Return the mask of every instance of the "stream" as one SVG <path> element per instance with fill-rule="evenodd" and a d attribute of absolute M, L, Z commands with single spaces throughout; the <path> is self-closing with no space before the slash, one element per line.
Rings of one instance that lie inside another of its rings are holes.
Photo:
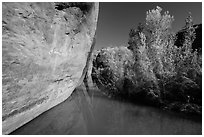
<path fill-rule="evenodd" d="M 79 134 L 109 135 L 113 134 L 118 135 L 122 134 L 123 135 L 127 134 L 154 135 L 158 134 L 162 135 L 185 134 L 202 134 L 202 116 L 187 116 L 184 114 L 177 114 L 179 113 L 165 111 L 154 107 L 131 103 L 131 102 L 113 99 L 108 97 L 101 92 L 97 89 L 90 89 L 86 93 L 86 88 L 78 87 L 72 94 L 68 99 L 51 109 L 45 112 L 39 116 L 10 134 L 24 135 L 25 134 L 38 134 L 42 135 L 57 134 L 57 135 L 64 134 Z"/>

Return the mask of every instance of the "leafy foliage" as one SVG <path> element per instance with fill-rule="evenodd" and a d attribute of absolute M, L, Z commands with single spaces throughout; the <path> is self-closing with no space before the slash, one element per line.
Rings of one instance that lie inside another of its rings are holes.
<path fill-rule="evenodd" d="M 101 85 L 115 94 L 122 93 L 123 95 L 134 96 L 138 99 L 142 99 L 151 102 L 168 105 L 173 109 L 178 107 L 181 111 L 188 112 L 201 112 L 200 106 L 202 101 L 202 56 L 198 54 L 198 52 L 192 50 L 192 44 L 195 38 L 195 29 L 193 26 L 193 20 L 191 16 L 187 17 L 184 29 L 184 39 L 181 47 L 175 46 L 176 36 L 171 29 L 171 25 L 174 20 L 174 17 L 170 15 L 168 11 L 163 13 L 161 8 L 157 6 L 157 8 L 147 12 L 146 17 L 146 22 L 143 24 L 139 24 L 137 29 L 131 29 L 129 35 L 129 41 L 128 41 L 130 52 L 126 48 L 112 48 L 102 49 L 98 54 L 93 64 L 94 68 L 94 73 L 97 80 Z M 193 110 L 184 110 L 191 108 Z M 129 54 L 132 50 L 132 55 Z M 197 111 L 196 108 L 200 108 Z"/>
<path fill-rule="evenodd" d="M 193 20 L 191 16 L 187 17 L 186 24 L 184 28 L 185 32 L 184 42 L 182 47 L 178 47 L 174 45 L 176 39 L 175 35 L 171 30 L 171 25 L 174 19 L 173 16 L 169 15 L 169 12 L 165 12 L 162 16 L 161 12 L 162 10 L 159 6 L 157 8 L 147 12 L 146 21 L 145 25 L 140 23 L 137 30 L 131 29 L 129 36 L 129 41 L 128 43 L 134 54 L 136 60 L 134 69 L 136 74 L 137 74 L 138 80 L 145 82 L 150 81 L 157 85 L 157 89 L 159 89 L 159 96 L 163 99 L 178 100 L 186 102 L 200 103 L 201 99 L 198 97 L 202 95 L 201 94 L 202 84 L 201 85 L 202 80 L 201 57 L 199 57 L 197 51 L 192 51 L 192 44 L 195 38 L 195 29 L 193 26 Z M 146 90 L 150 91 L 152 89 L 146 86 Z M 194 101 L 198 99 L 200 101 Z"/>
<path fill-rule="evenodd" d="M 112 94 L 118 93 L 119 92 L 117 91 L 122 92 L 124 83 L 124 77 L 127 77 L 133 74 L 128 70 L 132 70 L 131 65 L 134 63 L 132 52 L 130 51 L 125 47 L 119 47 L 115 48 L 108 48 L 100 50 L 93 62 L 93 70 L 92 74 L 93 80 L 101 86 L 104 87 L 112 92 Z M 127 69 L 127 68 L 131 68 L 131 69 Z"/>
<path fill-rule="evenodd" d="M 137 79 L 139 83 L 142 83 L 142 88 L 147 82 L 152 84 L 146 87 L 147 92 L 152 90 L 156 92 L 159 97 L 161 93 L 157 91 L 160 89 L 159 84 L 162 80 L 163 83 L 167 76 L 168 77 L 173 77 L 175 74 L 175 69 L 173 64 L 174 62 L 174 54 L 175 50 L 174 45 L 174 38 L 175 40 L 174 34 L 170 32 L 171 28 L 171 24 L 173 21 L 173 17 L 168 14 L 168 12 L 165 12 L 163 16 L 161 13 L 162 9 L 160 7 L 156 7 L 158 8 L 151 11 L 147 12 L 146 23 L 144 24 L 139 24 L 138 29 L 136 30 L 132 29 L 130 32 L 129 37 L 129 41 L 128 43 L 134 54 L 136 60 L 135 67 L 135 72 L 137 76 L 138 79 Z M 148 87 L 153 87 L 153 89 L 152 89 Z"/>

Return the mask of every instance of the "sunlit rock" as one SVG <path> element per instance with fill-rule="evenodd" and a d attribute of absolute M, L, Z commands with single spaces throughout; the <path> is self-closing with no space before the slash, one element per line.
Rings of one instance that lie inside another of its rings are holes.
<path fill-rule="evenodd" d="M 77 85 L 79 85 L 83 80 L 87 65 L 88 57 L 91 52 L 91 47 L 95 34 L 98 15 L 99 5 L 98 3 L 61 3 L 3 3 L 2 6 L 2 85 L 2 128 L 3 134 L 7 134 L 36 117 L 40 114 L 68 98 Z"/>

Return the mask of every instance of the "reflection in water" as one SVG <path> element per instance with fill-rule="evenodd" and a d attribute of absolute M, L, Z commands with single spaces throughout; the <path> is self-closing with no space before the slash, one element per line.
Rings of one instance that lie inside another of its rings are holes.
<path fill-rule="evenodd" d="M 133 104 L 129 102 L 107 98 L 107 97 L 97 90 L 89 90 L 88 95 L 90 96 L 84 95 L 88 93 L 85 91 L 85 87 L 88 88 L 88 86 L 82 87 L 76 89 L 73 93 L 72 96 L 62 103 L 48 111 L 44 113 L 27 124 L 15 131 L 11 134 L 201 134 L 202 129 L 202 125 L 201 118 L 198 118 L 198 120 L 191 120 L 180 115 L 172 112 L 165 112 L 156 108 L 145 106 Z M 93 98 L 88 97 L 93 95 Z"/>

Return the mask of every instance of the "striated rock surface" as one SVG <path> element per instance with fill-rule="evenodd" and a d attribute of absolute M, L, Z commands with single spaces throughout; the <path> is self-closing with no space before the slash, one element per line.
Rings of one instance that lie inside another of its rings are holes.
<path fill-rule="evenodd" d="M 89 63 L 90 54 L 93 48 L 91 48 L 96 29 L 99 5 L 98 3 L 78 3 L 3 3 L 2 6 L 2 85 L 2 130 L 3 134 L 7 134 L 31 120 L 40 114 L 67 99 L 75 88 L 78 85 L 82 82 Z"/>

